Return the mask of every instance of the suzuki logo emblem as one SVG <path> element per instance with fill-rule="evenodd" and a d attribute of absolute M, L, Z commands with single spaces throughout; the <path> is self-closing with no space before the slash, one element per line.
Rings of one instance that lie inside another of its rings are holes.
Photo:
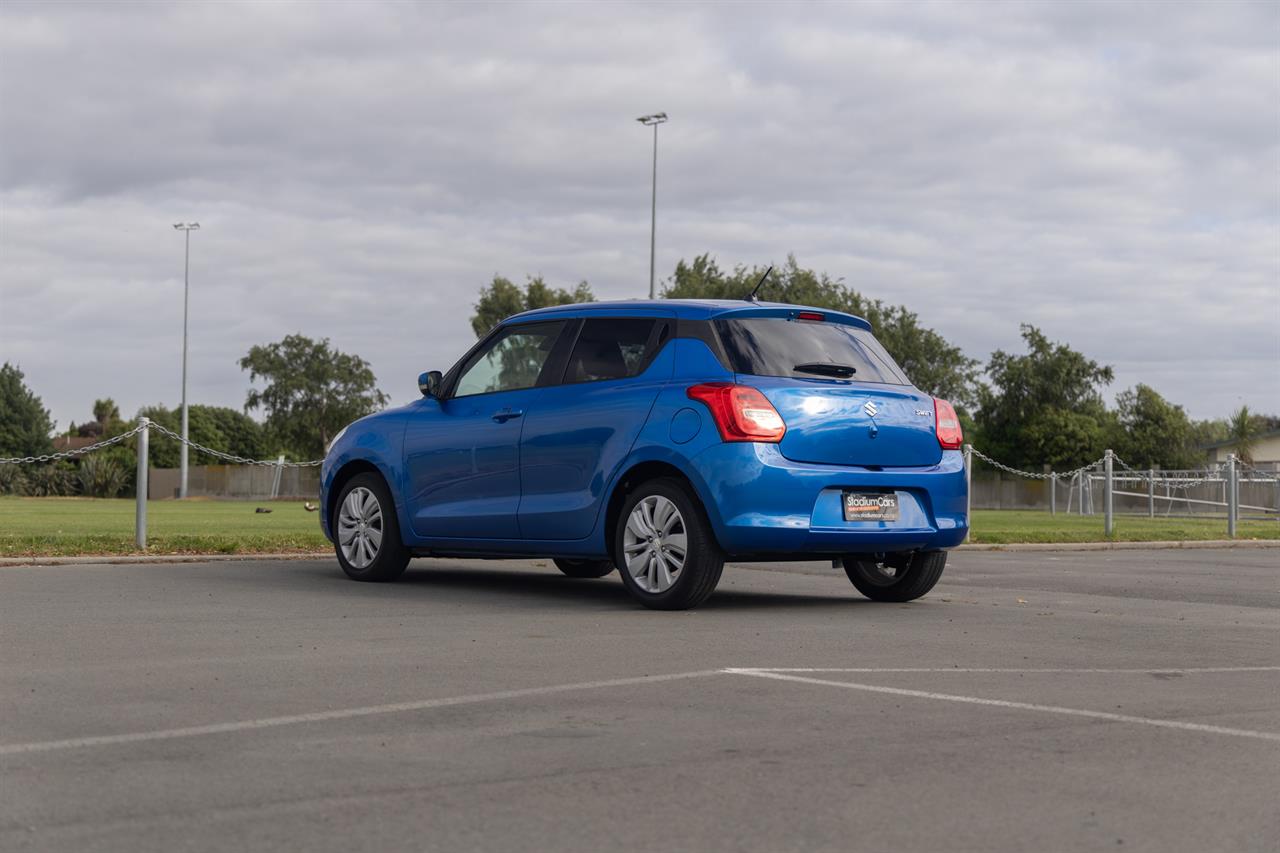
<path fill-rule="evenodd" d="M 868 400 L 863 407 L 864 411 L 868 416 L 873 417 L 879 412 L 876 402 Z"/>

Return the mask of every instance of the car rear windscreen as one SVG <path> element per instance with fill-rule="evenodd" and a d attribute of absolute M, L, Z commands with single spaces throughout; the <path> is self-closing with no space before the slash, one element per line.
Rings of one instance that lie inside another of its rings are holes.
<path fill-rule="evenodd" d="M 719 332 L 734 371 L 741 374 L 811 378 L 825 378 L 813 365 L 831 365 L 853 368 L 852 374 L 845 377 L 852 381 L 902 385 L 910 385 L 910 381 L 888 353 L 869 331 L 839 323 L 794 321 L 783 318 L 743 318 L 716 321 Z M 800 365 L 810 366 L 810 370 L 797 370 Z"/>

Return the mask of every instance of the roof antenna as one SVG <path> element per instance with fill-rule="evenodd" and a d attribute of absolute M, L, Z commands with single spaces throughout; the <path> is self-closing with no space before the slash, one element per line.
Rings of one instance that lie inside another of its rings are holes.
<path fill-rule="evenodd" d="M 757 293 L 768 277 L 773 270 L 773 266 L 771 264 L 761 277 L 749 295 L 745 296 L 745 300 L 749 302 L 758 302 Z"/>

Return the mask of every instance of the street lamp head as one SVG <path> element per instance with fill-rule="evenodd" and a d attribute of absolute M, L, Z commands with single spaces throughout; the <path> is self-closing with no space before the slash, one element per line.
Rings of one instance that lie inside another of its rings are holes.
<path fill-rule="evenodd" d="M 635 120 L 647 126 L 659 124 L 667 121 L 668 117 L 665 111 L 653 114 L 642 116 Z"/>

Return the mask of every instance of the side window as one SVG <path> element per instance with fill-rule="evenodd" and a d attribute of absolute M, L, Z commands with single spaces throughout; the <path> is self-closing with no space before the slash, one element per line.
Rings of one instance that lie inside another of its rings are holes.
<path fill-rule="evenodd" d="M 492 340 L 487 347 L 474 355 L 461 373 L 453 393 L 453 397 L 460 397 L 533 387 L 537 384 L 555 343 L 564 325 L 562 321 L 526 324 L 509 327 Z"/>
<path fill-rule="evenodd" d="M 652 319 L 598 318 L 585 321 L 570 357 L 564 379 L 566 383 L 586 382 L 635 376 L 647 366 L 652 356 L 661 345 L 668 327 L 665 322 L 657 330 L 658 320 Z"/>

